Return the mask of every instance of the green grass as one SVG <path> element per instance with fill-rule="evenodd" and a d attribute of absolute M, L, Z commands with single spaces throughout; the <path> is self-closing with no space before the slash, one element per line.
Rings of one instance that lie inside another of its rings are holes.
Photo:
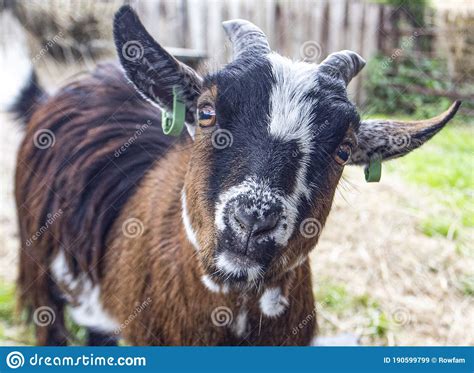
<path fill-rule="evenodd" d="M 472 228 L 474 228 L 474 128 L 473 124 L 462 124 L 458 122 L 450 124 L 426 144 L 404 157 L 387 163 L 386 170 L 398 174 L 410 183 L 422 186 L 432 199 L 433 206 L 432 213 L 427 213 L 420 223 L 419 229 L 428 236 L 440 235 L 455 240 L 465 242 L 472 239 Z"/>
<path fill-rule="evenodd" d="M 16 344 L 22 344 L 31 345 L 35 343 L 33 326 L 22 323 L 15 310 L 16 308 L 16 302 L 15 287 L 13 284 L 0 280 L 0 341 L 10 341 Z M 86 335 L 86 330 L 74 323 L 70 317 L 66 314 L 66 323 L 67 329 L 70 333 L 71 344 L 76 345 L 82 345 L 85 343 Z"/>
<path fill-rule="evenodd" d="M 407 156 L 387 164 L 387 171 L 395 173 L 414 185 L 422 186 L 424 195 L 430 202 L 430 211 L 420 211 L 422 217 L 417 228 L 428 237 L 442 236 L 451 240 L 456 243 L 456 254 L 461 258 L 473 258 L 474 250 L 472 244 L 474 237 L 474 122 L 471 118 L 471 123 L 464 123 L 457 122 L 451 123 L 420 149 L 416 150 Z M 470 297 L 474 296 L 474 276 L 470 274 L 459 280 L 457 287 L 461 294 Z"/>
<path fill-rule="evenodd" d="M 315 297 L 320 306 L 331 313 L 336 315 L 342 319 L 350 318 L 354 315 L 364 316 L 365 322 L 363 334 L 373 339 L 379 338 L 384 339 L 390 329 L 394 329 L 396 326 L 382 308 L 379 303 L 368 294 L 353 295 L 349 293 L 344 285 L 339 283 L 335 283 L 329 279 L 325 279 L 320 284 L 316 292 Z"/>
<path fill-rule="evenodd" d="M 31 344 L 32 340 L 31 335 L 31 331 L 24 328 L 19 328 L 17 316 L 15 310 L 16 305 L 15 290 L 15 286 L 12 284 L 4 281 L 0 279 L 0 341 L 10 341 L 15 344 Z"/>
<path fill-rule="evenodd" d="M 13 285 L 0 280 L 0 321 L 10 324 L 14 322 L 15 310 L 15 288 Z"/>
<path fill-rule="evenodd" d="M 423 197 L 428 199 L 430 206 L 428 211 L 417 211 L 421 217 L 418 224 L 419 231 L 430 237 L 445 237 L 456 243 L 456 254 L 461 258 L 472 258 L 474 254 L 474 248 L 472 244 L 474 236 L 474 120 L 463 117 L 454 120 L 432 139 L 420 148 L 406 156 L 384 164 L 385 170 L 399 176 L 414 186 L 420 186 L 420 192 Z M 467 275 L 457 283 L 458 290 L 465 296 L 474 296 L 474 275 Z M 410 202 L 411 206 L 416 208 L 417 200 Z"/>
<path fill-rule="evenodd" d="M 471 276 L 466 276 L 460 281 L 460 285 L 462 293 L 467 296 L 474 296 L 474 275 L 469 275 Z"/>

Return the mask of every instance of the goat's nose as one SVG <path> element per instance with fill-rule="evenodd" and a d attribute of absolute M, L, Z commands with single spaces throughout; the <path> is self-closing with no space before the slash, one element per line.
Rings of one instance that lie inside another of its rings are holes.
<path fill-rule="evenodd" d="M 245 231 L 249 233 L 251 236 L 255 236 L 271 232 L 276 226 L 280 218 L 280 214 L 276 213 L 271 213 L 265 216 L 258 216 L 254 214 L 247 212 L 242 208 L 237 208 L 234 214 L 234 218 L 239 226 Z"/>

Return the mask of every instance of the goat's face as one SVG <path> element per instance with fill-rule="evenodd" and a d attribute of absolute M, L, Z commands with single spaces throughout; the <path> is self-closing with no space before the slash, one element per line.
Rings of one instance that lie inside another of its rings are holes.
<path fill-rule="evenodd" d="M 355 141 L 354 132 L 359 123 L 357 112 L 347 99 L 344 80 L 336 80 L 312 64 L 292 62 L 274 53 L 263 56 L 237 60 L 215 74 L 205 78 L 200 96 L 197 102 L 198 118 L 192 159 L 190 163 L 186 186 L 188 213 L 191 221 L 215 222 L 205 235 L 214 239 L 206 244 L 199 240 L 199 246 L 211 251 L 216 270 L 226 277 L 235 280 L 246 280 L 264 273 L 272 266 L 290 265 L 302 254 L 314 246 L 318 231 L 326 218 L 337 183 Z M 297 252 L 286 252 L 286 248 L 296 249 L 295 245 L 288 245 L 290 240 L 305 234 L 307 218 L 316 231 L 306 235 L 306 245 L 300 245 Z"/>
<path fill-rule="evenodd" d="M 346 163 L 366 164 L 374 154 L 382 158 L 393 158 L 404 154 L 420 145 L 440 129 L 454 109 L 438 122 L 430 121 L 415 125 L 375 121 L 360 122 L 356 109 L 347 99 L 346 86 L 365 64 L 364 60 L 354 52 L 346 51 L 332 54 L 320 65 L 291 61 L 271 52 L 263 32 L 251 23 L 239 20 L 226 22 L 224 26 L 234 46 L 235 60 L 220 71 L 202 79 L 192 70 L 176 61 L 150 37 L 130 8 L 124 7 L 116 16 L 114 33 L 122 64 L 129 78 L 146 98 L 167 108 L 171 105 L 173 87 L 178 88 L 186 104 L 186 125 L 194 143 L 182 195 L 183 222 L 189 239 L 197 251 L 208 274 L 222 280 L 234 283 L 251 283 L 281 275 L 302 262 L 316 241 L 328 214 L 336 187 Z M 132 61 L 125 48 L 131 43 L 138 45 L 140 58 Z M 393 139 L 407 133 L 413 141 L 402 147 Z"/>

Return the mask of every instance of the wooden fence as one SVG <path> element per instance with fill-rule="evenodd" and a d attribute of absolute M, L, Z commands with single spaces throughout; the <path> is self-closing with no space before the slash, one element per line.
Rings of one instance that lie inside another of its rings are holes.
<path fill-rule="evenodd" d="M 361 0 L 261 0 L 149 0 L 131 3 L 137 10 L 150 32 L 164 45 L 195 50 L 210 57 L 207 67 L 214 69 L 227 62 L 231 57 L 231 49 L 221 25 L 222 21 L 234 18 L 244 18 L 257 24 L 267 35 L 272 49 L 286 56 L 315 62 L 319 62 L 332 52 L 344 49 L 354 50 L 367 59 L 371 57 L 386 44 L 391 28 L 390 7 Z M 349 91 L 353 98 L 359 103 L 364 100 L 360 76 L 351 83 Z"/>
<path fill-rule="evenodd" d="M 138 12 L 150 33 L 163 45 L 184 56 L 208 56 L 202 69 L 215 70 L 231 59 L 231 47 L 221 25 L 223 21 L 234 18 L 248 19 L 262 28 L 267 35 L 272 49 L 286 56 L 318 63 L 322 61 L 329 53 L 343 49 L 355 50 L 368 61 L 376 52 L 381 51 L 390 56 L 395 48 L 400 48 L 400 38 L 412 35 L 416 32 L 420 35 L 429 29 L 420 30 L 408 21 L 408 28 L 401 29 L 398 21 L 404 13 L 390 7 L 367 0 L 101 0 L 31 0 L 11 2 L 14 13 L 21 23 L 38 42 L 32 54 L 37 55 L 39 50 L 45 50 L 57 60 L 64 53 L 66 62 L 73 62 L 77 54 L 92 67 L 105 50 L 111 57 L 111 52 L 115 53 L 112 41 L 112 21 L 115 11 L 125 2 L 130 3 Z M 364 72 L 349 85 L 349 93 L 358 104 L 364 103 L 364 92 L 362 88 Z M 416 36 L 415 45 L 422 40 Z M 429 32 L 434 34 L 434 28 Z"/>

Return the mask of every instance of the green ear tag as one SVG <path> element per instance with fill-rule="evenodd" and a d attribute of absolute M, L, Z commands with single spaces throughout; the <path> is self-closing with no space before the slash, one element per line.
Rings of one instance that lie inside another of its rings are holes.
<path fill-rule="evenodd" d="M 366 182 L 379 182 L 381 178 L 382 164 L 380 155 L 375 155 L 371 157 L 371 158 L 368 165 L 366 166 L 364 170 Z"/>
<path fill-rule="evenodd" d="M 184 126 L 185 118 L 185 105 L 181 99 L 176 88 L 173 86 L 173 104 L 172 113 L 168 112 L 165 110 L 162 111 L 162 128 L 165 135 L 174 136 L 179 136 L 181 133 Z"/>

